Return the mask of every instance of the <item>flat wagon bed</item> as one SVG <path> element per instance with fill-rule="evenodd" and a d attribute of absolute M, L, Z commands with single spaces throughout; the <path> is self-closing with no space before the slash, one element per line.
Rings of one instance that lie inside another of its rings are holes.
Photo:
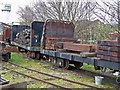
<path fill-rule="evenodd" d="M 57 58 L 65 59 L 70 61 L 74 61 L 84 63 L 90 64 L 96 66 L 104 67 L 109 68 L 115 70 L 120 70 L 120 63 L 106 60 L 104 60 L 94 57 L 84 57 L 80 56 L 80 54 L 69 53 L 56 51 L 48 50 L 43 50 L 39 53 L 43 54 Z"/>

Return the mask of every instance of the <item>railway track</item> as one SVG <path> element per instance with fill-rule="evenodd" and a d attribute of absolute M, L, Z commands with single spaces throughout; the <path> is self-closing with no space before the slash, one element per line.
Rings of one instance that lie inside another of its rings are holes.
<path fill-rule="evenodd" d="M 110 82 L 117 85 L 116 81 L 116 77 L 112 77 L 114 76 L 110 73 L 105 72 L 97 73 L 96 72 L 84 69 L 80 68 L 82 69 L 78 70 L 74 67 L 71 67 L 70 70 L 71 72 L 71 70 L 79 74 L 83 73 L 84 74 L 88 76 L 94 77 L 95 76 L 102 76 L 106 79 L 111 81 Z M 107 80 L 107 82 L 108 82 L 108 81 Z M 118 83 L 118 85 L 119 85 L 119 84 Z"/>
<path fill-rule="evenodd" d="M 78 74 L 78 75 L 84 75 L 84 76 L 88 76 L 94 78 L 95 76 L 101 76 L 104 77 L 104 81 L 105 83 L 108 83 L 116 88 L 116 90 L 119 90 L 120 89 L 120 84 L 119 84 L 116 82 L 117 77 L 113 77 L 112 75 L 104 74 L 104 73 L 97 73 L 93 71 L 87 70 L 86 69 L 83 69 L 81 68 L 80 70 L 76 69 L 76 68 L 71 66 L 71 68 L 69 70 L 66 70 L 66 71 L 72 71 L 75 72 L 76 74 Z M 65 71 L 65 70 L 64 71 Z"/>
<path fill-rule="evenodd" d="M 82 68 L 78 69 L 73 66 L 69 66 L 69 68 L 68 69 L 60 68 L 67 72 L 68 71 L 73 71 L 78 74 L 82 74 L 81 73 L 88 76 L 92 77 L 97 76 L 101 76 L 105 78 L 106 79 L 106 83 L 114 84 L 115 86 L 120 88 L 120 85 L 119 87 L 120 84 L 119 85 L 116 81 L 117 77 L 113 76 L 112 73 L 102 72 L 102 71 L 99 73 L 98 73 L 94 71 L 87 70 Z M 54 64 L 46 62 L 51 65 L 55 65 Z M 36 59 L 35 61 L 37 61 Z M 33 60 L 33 59 L 32 58 L 32 60 Z M 56 67 L 57 67 L 57 66 L 56 65 Z M 105 81 L 105 80 L 104 79 L 104 81 Z M 109 81 L 109 82 L 108 83 L 108 81 Z"/>
<path fill-rule="evenodd" d="M 52 77 L 58 79 L 63 80 L 70 83 L 75 84 L 82 85 L 80 86 L 85 86 L 91 89 L 100 90 L 106 90 L 101 88 L 100 88 L 90 85 L 84 83 L 71 80 L 57 76 L 56 76 L 46 73 L 34 70 L 26 67 L 22 66 L 19 65 L 14 63 L 9 62 L 6 64 L 7 65 L 2 68 L 12 71 L 10 72 L 15 72 L 16 73 L 30 78 L 35 80 L 40 81 L 44 83 L 46 83 L 59 88 L 64 89 L 70 90 L 70 88 L 69 87 L 65 87 L 51 82 L 47 81 L 43 79 L 37 78 L 39 77 L 31 76 L 29 75 L 24 73 L 21 71 L 13 70 L 16 69 L 17 67 L 23 69 L 24 69 L 33 73 L 35 72 L 35 73 L 43 75 L 50 77 Z M 10 67 L 7 67 L 8 64 Z"/>
<path fill-rule="evenodd" d="M 105 78 L 104 81 L 105 82 L 115 86 L 116 88 L 120 88 L 119 84 L 120 86 L 120 84 L 116 83 L 116 79 L 118 78 L 113 77 L 113 76 L 100 73 L 96 73 L 96 72 L 84 69 L 81 68 L 80 70 L 76 69 L 75 67 L 71 66 L 72 68 L 67 70 L 63 68 L 61 69 L 65 71 L 62 72 L 72 71 L 71 70 L 75 72 L 76 74 L 80 74 L 80 76 L 82 72 L 82 76 L 84 73 L 84 75 L 89 76 L 93 78 L 95 77 L 93 76 L 103 76 Z M 33 59 L 26 57 L 24 57 L 30 59 L 30 60 L 38 62 L 38 60 L 37 59 Z M 51 63 L 45 62 L 51 65 L 54 65 Z M 23 55 L 26 56 L 26 55 L 27 54 Z M 22 54 L 23 54 L 23 53 L 22 52 Z M 43 63 L 43 62 L 42 61 L 42 63 Z M 57 67 L 57 66 L 56 65 L 56 67 Z"/>

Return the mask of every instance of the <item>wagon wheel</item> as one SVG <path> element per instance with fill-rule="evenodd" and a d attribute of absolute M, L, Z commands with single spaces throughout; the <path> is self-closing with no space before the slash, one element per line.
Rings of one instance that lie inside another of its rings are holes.
<path fill-rule="evenodd" d="M 57 59 L 55 57 L 53 60 L 54 65 L 55 64 L 57 63 Z"/>
<path fill-rule="evenodd" d="M 74 65 L 76 69 L 81 69 L 79 68 L 83 66 L 83 63 L 79 62 L 75 62 Z"/>
<path fill-rule="evenodd" d="M 48 59 L 48 62 L 52 63 L 52 58 L 50 56 Z"/>
<path fill-rule="evenodd" d="M 26 55 L 28 55 L 26 56 L 30 58 L 30 52 L 28 51 Z"/>
<path fill-rule="evenodd" d="M 21 52 L 21 48 L 19 47 L 18 46 L 18 51 Z"/>
<path fill-rule="evenodd" d="M 51 57 L 51 62 L 54 66 L 55 62 L 54 57 Z"/>
<path fill-rule="evenodd" d="M 64 60 L 64 69 L 68 69 L 69 67 L 69 60 Z"/>
<path fill-rule="evenodd" d="M 64 66 L 64 61 L 63 60 L 59 60 L 59 67 L 63 68 Z"/>
<path fill-rule="evenodd" d="M 45 61 L 49 62 L 49 56 L 42 55 L 40 56 L 43 60 L 47 60 Z"/>
<path fill-rule="evenodd" d="M 9 53 L 6 53 L 4 60 L 6 62 L 10 61 L 9 60 L 9 56 L 10 57 Z"/>
<path fill-rule="evenodd" d="M 120 77 L 117 77 L 116 79 L 116 83 L 119 84 L 120 84 Z"/>
<path fill-rule="evenodd" d="M 106 72 L 106 69 L 108 68 L 104 67 L 100 67 L 101 72 Z"/>
<path fill-rule="evenodd" d="M 31 58 L 34 59 L 35 59 L 35 52 L 31 52 Z"/>
<path fill-rule="evenodd" d="M 36 59 L 39 60 L 40 58 L 40 54 L 38 53 L 36 53 Z"/>

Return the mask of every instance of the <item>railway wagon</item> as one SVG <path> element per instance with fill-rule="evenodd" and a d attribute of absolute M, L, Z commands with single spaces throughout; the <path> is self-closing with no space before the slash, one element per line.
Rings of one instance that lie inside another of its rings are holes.
<path fill-rule="evenodd" d="M 29 55 L 33 58 L 35 58 L 35 55 L 38 60 L 39 58 L 39 53 L 38 53 L 40 50 L 40 45 L 41 39 L 43 28 L 44 22 L 35 21 L 33 22 L 32 22 L 31 26 L 21 25 L 13 25 L 12 28 L 12 36 L 11 34 L 12 42 L 11 40 L 12 45 L 13 45 L 17 46 L 19 51 L 23 51 L 23 50 L 27 52 L 28 54 Z"/>
<path fill-rule="evenodd" d="M 97 57 L 98 45 L 99 43 L 95 45 L 85 45 L 77 44 L 75 39 L 74 38 L 72 33 L 74 33 L 74 25 L 69 23 L 67 27 L 63 27 L 67 24 L 66 23 L 65 21 L 60 22 L 62 21 L 51 20 L 50 20 L 46 21 L 46 22 L 44 26 L 44 31 L 48 31 L 49 31 L 49 34 L 47 35 L 45 35 L 46 34 L 48 33 L 44 32 L 43 38 L 44 36 L 44 47 L 42 51 L 40 51 L 41 54 L 46 55 L 47 59 L 50 62 L 56 65 L 58 65 L 62 67 L 67 69 L 69 66 L 69 64 L 74 64 L 76 68 L 79 68 L 83 66 L 83 63 L 85 63 L 93 65 L 96 68 L 94 69 L 99 69 L 103 71 L 107 70 L 105 69 L 107 68 L 115 70 L 120 70 L 120 63 L 115 61 L 113 57 L 113 59 L 112 61 L 105 59 Z M 76 51 L 80 51 L 79 49 L 80 48 L 75 48 L 79 46 L 84 50 L 83 51 L 85 51 L 87 50 L 88 53 L 88 50 L 92 50 L 92 53 L 91 52 L 86 54 L 86 52 L 81 53 L 81 52 L 80 53 L 76 53 L 75 50 L 76 49 Z M 70 38 L 66 40 L 61 39 L 63 38 L 65 34 L 67 35 L 65 37 L 69 36 L 67 37 Z M 71 52 L 70 52 L 64 48 L 65 44 L 68 50 L 68 46 L 72 46 L 70 47 L 69 48 Z M 62 37 L 62 35 L 60 31 L 64 30 L 65 29 L 66 29 L 66 33 L 63 32 L 64 33 Z M 96 55 L 91 57 L 92 54 L 93 52 L 97 54 Z M 71 50 L 73 47 L 74 45 L 74 52 L 71 51 Z M 62 40 L 60 40 L 57 38 L 58 37 Z M 69 37 L 70 34 L 69 33 L 71 33 L 71 36 Z M 60 46 L 60 49 L 63 49 L 61 50 L 59 50 L 59 49 Z M 73 40 L 71 40 L 69 41 L 69 39 L 71 39 Z M 83 45 L 83 49 L 82 47 Z M 59 22 L 61 23 L 58 23 Z M 68 36 L 67 34 L 68 33 Z"/>
<path fill-rule="evenodd" d="M 1 37 L 0 35 L 0 41 L 4 41 L 4 43 L 6 43 L 10 44 L 10 41 L 11 37 L 10 39 L 11 34 L 11 30 L 10 25 L 6 24 L 2 22 L 0 22 L 0 30 L 1 28 L 0 33 Z"/>
<path fill-rule="evenodd" d="M 76 68 L 79 68 L 83 66 L 83 63 L 91 64 L 91 65 L 95 66 L 96 70 L 98 67 L 102 70 L 106 70 L 104 69 L 109 68 L 115 70 L 120 70 L 120 63 L 113 60 L 112 61 L 99 58 L 95 56 L 94 57 L 88 56 L 90 55 L 86 56 L 84 55 L 86 54 L 73 52 L 67 52 L 69 51 L 64 49 L 64 44 L 69 43 L 76 43 L 76 39 L 73 38 L 74 32 L 74 25 L 71 23 L 65 21 L 51 20 L 47 20 L 46 22 L 41 24 L 41 23 L 37 21 L 33 22 L 31 27 L 30 34 L 30 46 L 26 46 L 12 41 L 14 45 L 27 51 L 32 58 L 40 59 L 40 55 L 44 55 L 48 61 L 54 64 L 67 69 L 69 66 L 69 64 L 74 64 Z M 79 45 L 78 43 L 76 46 Z M 11 31 L 14 32 L 14 30 Z M 89 47 L 88 44 L 87 46 Z"/>
<path fill-rule="evenodd" d="M 6 45 L 9 44 L 10 44 L 10 31 L 11 33 L 10 26 L 9 25 L 2 22 L 0 22 L 0 60 L 4 61 L 8 61 L 10 58 L 11 53 L 7 50 L 4 49 L 6 49 Z"/>

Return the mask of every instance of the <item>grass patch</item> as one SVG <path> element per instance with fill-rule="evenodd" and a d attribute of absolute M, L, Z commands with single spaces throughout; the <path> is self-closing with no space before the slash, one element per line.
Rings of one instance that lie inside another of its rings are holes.
<path fill-rule="evenodd" d="M 13 63 L 27 66 L 32 66 L 30 67 L 35 66 L 38 64 L 39 64 L 39 63 L 32 61 L 29 60 L 24 58 L 22 54 L 13 53 L 11 54 L 11 58 L 10 62 L 14 62 Z"/>
<path fill-rule="evenodd" d="M 12 62 L 20 65 L 27 66 L 27 67 L 38 71 L 42 71 L 53 75 L 59 76 L 65 78 L 66 78 L 77 81 L 81 82 L 95 86 L 94 79 L 94 78 L 87 77 L 78 75 L 72 71 L 68 71 L 64 72 L 66 71 L 59 69 L 54 69 L 50 68 L 53 67 L 49 64 L 43 61 L 38 62 L 32 61 L 34 60 L 29 60 L 22 55 L 23 54 L 12 53 L 11 56 L 12 56 L 10 62 Z M 17 79 L 13 79 L 14 74 L 10 72 L 7 72 L 4 76 L 4 77 L 12 82 L 15 82 L 15 80 L 18 81 L 23 81 L 28 80 L 28 81 L 32 79 L 27 79 L 23 77 L 20 75 L 17 76 L 16 74 L 15 77 Z M 65 85 L 67 88 L 67 86 L 73 88 L 86 88 L 86 87 L 78 85 L 74 85 L 70 83 L 70 85 L 68 82 L 68 84 L 65 82 L 61 80 L 51 80 L 51 82 L 58 83 L 61 85 Z M 41 82 L 36 82 L 38 83 L 28 85 L 28 88 L 45 88 L 54 87 L 49 85 L 48 85 Z M 91 65 L 84 64 L 83 68 L 89 70 L 95 71 L 93 66 Z M 108 84 L 103 84 L 99 86 L 96 87 L 109 88 L 112 90 L 111 88 L 115 88 L 114 87 Z M 39 74 L 38 74 L 33 73 L 29 75 L 34 76 L 40 77 Z M 43 80 L 44 79 L 48 77 L 45 76 L 41 76 Z M 17 68 L 16 70 L 18 70 Z"/>
<path fill-rule="evenodd" d="M 84 63 L 83 67 L 82 68 L 86 70 L 92 71 L 97 73 L 101 73 L 101 70 L 95 70 L 94 66 L 89 64 Z M 114 71 L 107 68 L 106 71 L 107 72 L 111 72 Z"/>
<path fill-rule="evenodd" d="M 88 70 L 95 71 L 94 68 L 94 66 L 89 64 L 84 64 L 82 68 Z"/>
<path fill-rule="evenodd" d="M 21 54 L 13 53 L 11 54 L 11 58 L 10 62 L 13 62 L 17 64 L 23 64 L 25 61 Z"/>

